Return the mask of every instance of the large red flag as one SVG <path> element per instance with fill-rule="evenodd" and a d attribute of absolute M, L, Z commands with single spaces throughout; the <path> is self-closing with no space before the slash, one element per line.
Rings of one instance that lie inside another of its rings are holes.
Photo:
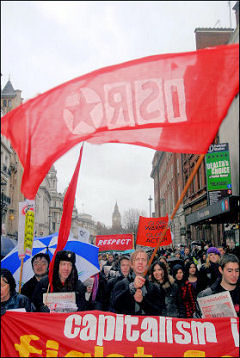
<path fill-rule="evenodd" d="M 164 229 L 168 224 L 168 215 L 165 216 L 167 217 L 149 218 L 140 216 L 139 219 L 137 236 L 136 243 L 137 245 L 153 247 L 156 247 L 158 243 L 161 238 L 162 233 Z M 161 242 L 159 246 L 166 246 L 171 244 L 172 242 L 171 233 L 169 228 L 168 228 L 164 237 L 163 237 Z"/>
<path fill-rule="evenodd" d="M 58 243 L 52 259 L 49 266 L 49 281 L 51 288 L 51 292 L 53 289 L 52 284 L 52 280 L 53 270 L 55 258 L 57 252 L 63 250 L 67 242 L 69 235 L 71 226 L 72 218 L 72 214 L 74 203 L 77 185 L 78 177 L 82 156 L 83 148 L 82 144 L 78 161 L 72 178 L 64 198 L 63 205 L 63 209 L 61 221 L 58 236 Z"/>
<path fill-rule="evenodd" d="M 230 44 L 184 53 L 159 55 L 147 57 L 100 69 L 72 80 L 48 91 L 28 101 L 5 115 L 2 119 L 2 132 L 11 142 L 24 168 L 21 190 L 27 199 L 34 199 L 40 184 L 54 162 L 77 143 L 83 141 L 100 144 L 109 142 L 126 143 L 148 147 L 162 151 L 199 154 L 206 153 L 215 136 L 222 121 L 226 115 L 230 105 L 239 88 L 239 44 Z"/>

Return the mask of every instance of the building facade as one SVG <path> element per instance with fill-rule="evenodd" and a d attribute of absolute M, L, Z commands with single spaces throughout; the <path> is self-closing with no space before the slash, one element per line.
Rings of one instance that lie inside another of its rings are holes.
<path fill-rule="evenodd" d="M 226 241 L 229 237 L 233 238 L 236 243 L 239 243 L 239 224 L 240 220 L 239 207 L 239 93 L 233 101 L 215 139 L 214 143 L 228 143 L 230 156 L 232 179 L 232 195 L 229 197 L 220 201 L 213 205 L 208 205 L 205 162 L 203 161 L 180 206 L 172 223 L 170 223 L 173 234 L 173 244 L 183 243 L 188 245 L 195 240 L 199 241 L 203 240 L 209 242 L 213 245 L 219 245 Z M 184 187 L 199 157 L 198 155 L 192 154 L 179 154 L 160 152 L 156 152 L 153 159 L 151 176 L 154 180 L 154 190 L 155 216 L 159 217 L 171 214 L 172 210 L 180 196 L 180 193 Z M 239 25 L 238 21 L 239 3 L 237 2 L 234 7 L 236 13 L 237 23 L 237 29 L 229 29 L 215 28 L 217 29 L 196 28 L 195 32 L 197 49 L 213 46 L 239 42 Z"/>
<path fill-rule="evenodd" d="M 17 239 L 18 225 L 18 202 L 24 200 L 24 197 L 20 189 L 23 172 L 23 168 L 16 153 L 13 149 L 8 140 L 3 136 L 1 136 L 1 204 L 2 210 L 1 214 L 2 224 L 2 234 L 7 235 L 13 238 Z M 21 96 L 21 90 L 15 90 L 10 80 L 10 78 L 1 92 L 1 116 L 7 113 L 21 104 L 23 100 Z"/>

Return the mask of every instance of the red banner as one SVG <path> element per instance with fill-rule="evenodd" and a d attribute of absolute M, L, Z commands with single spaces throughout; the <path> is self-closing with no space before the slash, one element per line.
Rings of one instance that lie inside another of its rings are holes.
<path fill-rule="evenodd" d="M 106 251 L 120 251 L 133 250 L 134 248 L 134 239 L 133 234 L 121 234 L 117 235 L 97 235 L 96 238 L 96 244 L 99 248 L 99 252 Z"/>
<path fill-rule="evenodd" d="M 139 219 L 137 236 L 136 243 L 137 245 L 153 247 L 156 247 L 161 237 L 163 230 L 166 226 L 168 223 L 168 215 L 165 217 L 153 218 L 149 218 L 140 216 Z M 166 233 L 162 240 L 161 241 L 160 246 L 166 246 L 171 244 L 172 242 L 170 229 L 167 229 Z"/>
<path fill-rule="evenodd" d="M 1 357 L 8 357 L 140 357 L 221 357 L 225 356 L 234 357 L 239 357 L 239 318 L 191 319 L 182 319 L 153 316 L 137 316 L 114 314 L 109 312 L 93 311 L 70 313 L 38 313 L 6 312 L 1 319 Z"/>
<path fill-rule="evenodd" d="M 230 44 L 184 53 L 155 55 L 100 69 L 67 82 L 36 97 L 9 112 L 1 118 L 1 131 L 10 141 L 24 168 L 21 190 L 26 198 L 33 200 L 40 185 L 53 163 L 76 144 L 82 141 L 100 144 L 107 143 L 125 143 L 149 147 L 160 151 L 205 154 L 217 133 L 218 129 L 239 89 L 239 44 Z"/>

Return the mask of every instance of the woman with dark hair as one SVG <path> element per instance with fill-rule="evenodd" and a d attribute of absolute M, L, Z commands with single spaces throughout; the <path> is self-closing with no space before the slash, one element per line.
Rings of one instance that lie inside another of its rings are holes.
<path fill-rule="evenodd" d="M 175 317 L 184 318 L 185 316 L 185 310 L 183 302 L 182 303 L 181 293 L 173 277 L 168 274 L 167 267 L 163 262 L 159 261 L 155 261 L 152 265 L 150 269 L 150 275 L 152 282 L 156 284 L 160 288 L 162 293 L 163 291 L 165 295 L 165 307 L 162 312 L 162 315 L 171 317 Z"/>
<path fill-rule="evenodd" d="M 85 296 L 86 288 L 80 280 L 78 280 L 78 273 L 75 265 L 76 257 L 74 252 L 68 251 L 58 251 L 56 255 L 54 264 L 52 284 L 53 288 L 53 292 L 75 292 L 76 298 L 76 304 L 78 308 L 78 311 L 82 311 L 86 309 L 87 301 L 85 300 Z M 43 303 L 43 294 L 48 291 L 49 281 L 48 276 L 40 280 L 36 286 L 32 298 L 37 310 L 41 312 L 50 312 L 49 308 Z M 51 291 L 49 286 L 49 292 Z"/>
<path fill-rule="evenodd" d="M 27 312 L 31 312 L 35 311 L 35 308 L 28 297 L 25 296 L 16 292 L 16 283 L 14 278 L 11 272 L 5 268 L 1 268 L 1 315 L 5 313 L 7 309 L 13 309 L 24 308 Z"/>
<path fill-rule="evenodd" d="M 196 264 L 192 261 L 188 262 L 187 262 L 185 266 L 185 272 L 184 277 L 185 281 L 187 281 L 192 285 L 192 289 L 194 296 L 195 300 L 196 299 L 199 292 L 203 290 L 204 286 L 204 285 L 199 272 Z"/>
<path fill-rule="evenodd" d="M 180 265 L 178 264 L 173 267 L 173 276 L 181 292 L 181 295 L 186 312 L 186 318 L 192 318 L 194 313 L 196 309 L 196 307 L 194 295 L 191 283 L 187 280 L 185 280 L 184 275 L 184 268 Z"/>

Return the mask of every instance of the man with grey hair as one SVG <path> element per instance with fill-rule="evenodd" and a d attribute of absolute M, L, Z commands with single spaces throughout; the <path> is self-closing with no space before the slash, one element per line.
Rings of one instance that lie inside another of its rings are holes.
<path fill-rule="evenodd" d="M 137 249 L 131 256 L 131 264 L 132 272 L 128 276 L 117 282 L 112 291 L 110 307 L 112 312 L 133 315 L 161 315 L 163 309 L 165 304 L 164 301 L 164 296 L 160 289 L 154 284 L 144 277 L 144 274 L 148 267 L 148 254 L 142 249 Z"/>

